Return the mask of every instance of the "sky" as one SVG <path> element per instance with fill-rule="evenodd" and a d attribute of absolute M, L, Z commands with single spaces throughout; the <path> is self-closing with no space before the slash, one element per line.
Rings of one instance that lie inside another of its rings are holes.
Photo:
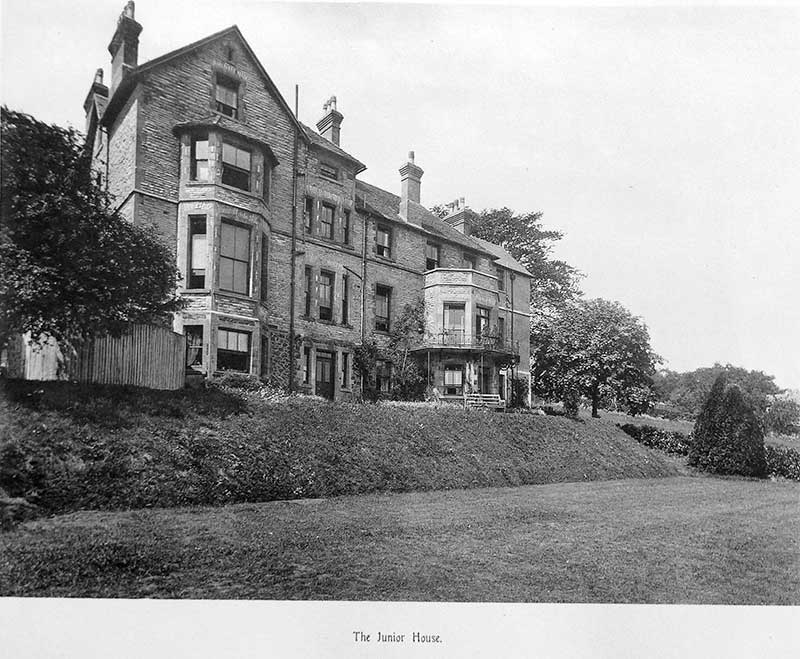
<path fill-rule="evenodd" d="M 648 324 L 653 349 L 664 358 L 664 366 L 682 372 L 720 362 L 771 373 L 780 387 L 800 389 L 800 119 L 800 7 L 556 7 L 442 4 L 336 4 L 138 0 L 135 17 L 144 26 L 139 51 L 140 63 L 236 23 L 291 107 L 299 84 L 299 119 L 312 127 L 321 116 L 323 102 L 334 93 L 343 116 L 341 145 L 369 167 L 361 179 L 399 194 L 399 169 L 412 149 L 423 170 L 422 202 L 429 206 L 463 197 L 474 210 L 507 206 L 519 212 L 542 211 L 544 227 L 564 232 L 552 253 L 582 271 L 585 296 L 617 300 Z M 108 47 L 123 0 L 0 0 L 2 102 L 48 122 L 84 128 L 83 102 L 96 68 L 111 72 Z"/>

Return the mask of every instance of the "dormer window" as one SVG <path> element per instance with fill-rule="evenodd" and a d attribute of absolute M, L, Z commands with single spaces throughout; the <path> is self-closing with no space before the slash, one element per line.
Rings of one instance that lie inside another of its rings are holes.
<path fill-rule="evenodd" d="M 476 256 L 467 252 L 463 252 L 463 267 L 469 269 L 475 270 L 477 265 L 477 261 Z"/>
<path fill-rule="evenodd" d="M 426 243 L 426 270 L 431 270 L 439 268 L 440 260 L 440 246 L 432 243 Z"/>
<path fill-rule="evenodd" d="M 251 153 L 248 151 L 224 142 L 222 148 L 222 183 L 246 191 L 250 191 L 251 167 Z"/>
<path fill-rule="evenodd" d="M 234 118 L 238 118 L 238 107 L 239 83 L 234 79 L 218 74 L 216 78 L 215 93 L 216 107 L 216 111 L 227 116 Z"/>

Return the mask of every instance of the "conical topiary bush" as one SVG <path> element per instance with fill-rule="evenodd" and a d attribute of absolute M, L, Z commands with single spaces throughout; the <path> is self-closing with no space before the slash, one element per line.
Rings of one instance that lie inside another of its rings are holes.
<path fill-rule="evenodd" d="M 724 373 L 719 375 L 695 424 L 694 435 L 689 454 L 689 464 L 707 472 L 763 477 L 766 473 L 763 432 L 761 425 L 752 407 L 747 401 L 739 387 L 735 385 L 727 386 Z"/>

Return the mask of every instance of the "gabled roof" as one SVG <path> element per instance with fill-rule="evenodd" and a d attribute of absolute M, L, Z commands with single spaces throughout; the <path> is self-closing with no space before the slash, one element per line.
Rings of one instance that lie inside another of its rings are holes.
<path fill-rule="evenodd" d="M 237 26 L 234 25 L 180 48 L 153 59 L 138 66 L 125 76 L 110 100 L 106 113 L 106 117 L 102 124 L 107 125 L 112 121 L 134 87 L 140 76 L 172 60 L 204 46 L 216 40 L 232 36 L 240 40 L 246 51 L 252 60 L 267 86 L 297 129 L 302 138 L 308 141 L 308 137 L 290 108 Z"/>
<path fill-rule="evenodd" d="M 356 165 L 356 173 L 362 172 L 368 168 L 364 164 L 332 142 L 320 135 L 312 129 L 301 123 L 301 125 L 308 139 L 312 145 L 326 150 Z"/>
<path fill-rule="evenodd" d="M 409 224 L 420 226 L 423 231 L 439 239 L 446 240 L 471 250 L 491 256 L 494 255 L 470 237 L 463 234 L 446 223 L 419 203 L 409 201 Z M 400 197 L 396 195 L 361 181 L 356 180 L 356 192 L 363 196 L 365 208 L 374 214 L 390 220 L 407 224 L 405 220 L 399 216 Z"/>
<path fill-rule="evenodd" d="M 234 121 L 223 115 L 214 114 L 198 120 L 192 120 L 176 124 L 173 128 L 173 133 L 178 134 L 188 129 L 213 127 L 238 136 L 243 136 L 248 139 L 261 145 L 265 150 L 272 161 L 272 166 L 277 166 L 279 162 L 270 146 L 259 133 L 238 122 Z"/>
<path fill-rule="evenodd" d="M 501 246 L 479 238 L 471 236 L 471 239 L 479 244 L 494 255 L 496 263 L 508 269 L 524 275 L 530 277 L 532 276 L 525 266 L 515 259 Z"/>

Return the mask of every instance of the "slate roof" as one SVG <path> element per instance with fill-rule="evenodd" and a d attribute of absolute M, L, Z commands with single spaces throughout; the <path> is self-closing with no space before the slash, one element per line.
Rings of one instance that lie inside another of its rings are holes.
<path fill-rule="evenodd" d="M 367 169 L 367 167 L 357 159 L 309 127 L 301 123 L 301 125 L 308 139 L 313 145 L 329 151 L 344 159 L 349 161 L 357 166 L 357 174 Z"/>
<path fill-rule="evenodd" d="M 411 223 L 422 227 L 425 232 L 433 236 L 459 245 L 470 250 L 491 256 L 495 255 L 470 237 L 463 234 L 446 223 L 420 204 L 412 201 L 409 204 L 409 219 Z M 400 197 L 365 182 L 356 180 L 356 192 L 363 197 L 366 209 L 378 215 L 396 221 L 406 223 L 399 215 Z"/>
<path fill-rule="evenodd" d="M 504 267 L 529 277 L 533 276 L 525 267 L 525 266 L 511 256 L 503 247 L 477 237 L 471 236 L 472 240 L 482 245 L 485 249 L 493 254 L 497 263 Z"/>

